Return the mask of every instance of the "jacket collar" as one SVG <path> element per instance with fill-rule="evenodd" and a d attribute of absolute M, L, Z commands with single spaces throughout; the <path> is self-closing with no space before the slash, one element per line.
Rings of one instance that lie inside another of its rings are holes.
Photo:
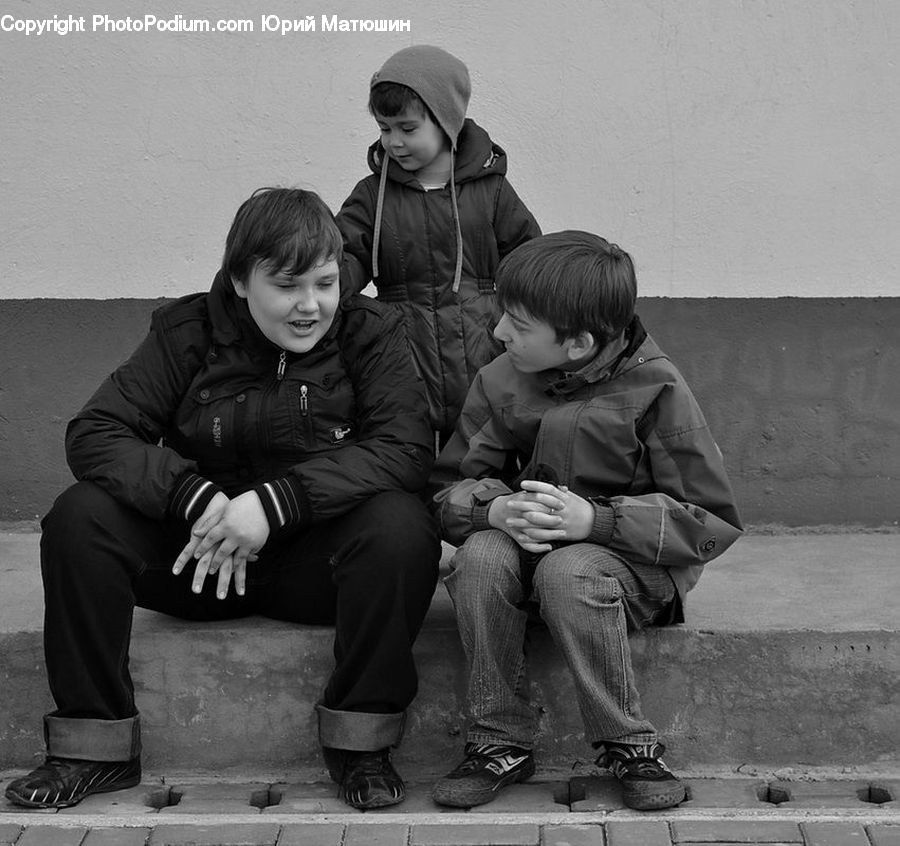
<path fill-rule="evenodd" d="M 492 142 L 488 133 L 471 119 L 466 119 L 458 139 L 457 149 L 454 156 L 454 178 L 457 184 L 491 174 L 505 175 L 507 170 L 507 157 L 505 151 L 498 145 Z M 392 181 L 422 190 L 415 176 L 401 168 L 397 162 L 387 158 L 379 140 L 370 145 L 367 152 L 367 162 L 372 172 L 380 177 L 386 159 L 388 163 L 387 178 Z"/>
<path fill-rule="evenodd" d="M 640 364 L 644 363 L 645 357 L 637 354 L 649 337 L 636 314 L 622 334 L 613 340 L 585 366 L 576 371 L 547 371 L 548 384 L 546 389 L 549 394 L 569 395 L 586 385 L 610 380 Z"/>
<path fill-rule="evenodd" d="M 452 286 L 452 292 L 458 292 L 461 281 L 463 257 L 463 245 L 457 191 L 457 184 L 493 173 L 506 174 L 506 157 L 502 149 L 492 143 L 487 133 L 471 120 L 467 119 L 459 136 L 457 148 L 451 152 L 449 186 L 456 245 L 456 255 Z M 368 158 L 370 167 L 378 177 L 378 186 L 372 239 L 371 262 L 372 279 L 377 281 L 380 275 L 379 252 L 386 188 L 389 179 L 417 190 L 424 190 L 414 175 L 404 170 L 394 161 L 386 157 L 380 142 L 376 142 L 369 147 Z"/>

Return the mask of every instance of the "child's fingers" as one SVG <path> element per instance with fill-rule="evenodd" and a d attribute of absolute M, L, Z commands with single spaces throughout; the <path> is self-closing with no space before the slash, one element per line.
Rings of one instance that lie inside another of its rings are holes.
<path fill-rule="evenodd" d="M 522 529 L 522 534 L 531 542 L 537 542 L 548 543 L 565 539 L 566 534 L 565 530 L 545 528 L 532 527 L 527 529 Z"/>
<path fill-rule="evenodd" d="M 552 546 L 547 543 L 539 543 L 531 540 L 526 537 L 516 539 L 516 541 L 521 548 L 528 552 L 535 553 L 546 553 L 552 551 Z"/>
<path fill-rule="evenodd" d="M 233 560 L 231 555 L 227 555 L 221 563 L 218 570 L 217 597 L 221 600 L 226 598 L 233 570 Z"/>
<path fill-rule="evenodd" d="M 532 526 L 542 528 L 557 528 L 561 526 L 564 521 L 561 514 L 553 512 L 549 513 L 541 511 L 531 511 L 523 513 L 523 518 L 527 526 Z"/>
<path fill-rule="evenodd" d="M 508 503 L 509 510 L 519 513 L 530 512 L 540 509 L 542 509 L 548 513 L 559 509 L 558 500 L 546 498 L 547 502 L 534 498 L 512 501 Z"/>
<path fill-rule="evenodd" d="M 189 561 L 192 560 L 194 552 L 200 540 L 192 535 L 188 542 L 174 562 L 172 571 L 174 575 L 179 575 Z"/>
<path fill-rule="evenodd" d="M 192 591 L 196 594 L 201 593 L 208 571 L 212 555 L 208 553 L 197 560 L 192 581 Z"/>
<path fill-rule="evenodd" d="M 520 484 L 521 488 L 526 491 L 540 494 L 553 495 L 558 495 L 560 489 L 556 486 L 548 483 L 534 480 L 523 480 Z"/>
<path fill-rule="evenodd" d="M 240 596 L 245 595 L 246 583 L 246 564 L 248 559 L 237 557 L 234 564 L 234 581 L 236 593 Z M 255 560 L 255 556 L 251 555 L 250 558 Z"/>

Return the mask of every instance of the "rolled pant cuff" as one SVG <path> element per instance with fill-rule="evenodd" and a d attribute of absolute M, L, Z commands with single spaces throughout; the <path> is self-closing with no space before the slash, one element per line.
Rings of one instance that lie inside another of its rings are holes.
<path fill-rule="evenodd" d="M 141 756 L 140 716 L 119 720 L 111 720 L 64 718 L 47 715 L 44 719 L 44 734 L 49 756 L 95 761 L 128 761 Z"/>
<path fill-rule="evenodd" d="M 332 710 L 317 704 L 320 743 L 323 747 L 359 751 L 375 751 L 400 744 L 405 724 L 405 712 L 383 714 Z"/>
<path fill-rule="evenodd" d="M 602 740 L 596 740 L 591 742 L 591 746 L 595 749 L 602 747 L 609 743 L 638 746 L 645 745 L 651 745 L 660 741 L 657 732 L 645 732 L 615 737 L 609 737 Z"/>
<path fill-rule="evenodd" d="M 495 735 L 476 732 L 469 732 L 466 736 L 466 744 L 489 745 L 500 745 L 511 746 L 533 752 L 535 744 L 533 740 L 525 741 L 521 741 Z"/>

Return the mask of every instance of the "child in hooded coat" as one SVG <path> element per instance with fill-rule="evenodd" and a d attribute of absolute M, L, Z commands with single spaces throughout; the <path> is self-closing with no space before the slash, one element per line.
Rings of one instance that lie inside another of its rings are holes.
<path fill-rule="evenodd" d="M 378 123 L 382 137 L 368 149 L 368 163 L 373 174 L 358 182 L 336 217 L 346 248 L 341 283 L 358 292 L 373 280 L 379 300 L 393 304 L 403 313 L 415 363 L 426 383 L 430 420 L 441 444 L 449 438 L 475 373 L 503 350 L 491 334 L 499 318 L 493 278 L 499 261 L 517 246 L 541 234 L 539 226 L 506 178 L 507 154 L 466 113 L 471 91 L 468 71 L 463 62 L 440 48 L 420 44 L 402 50 L 390 57 L 371 80 L 369 108 Z"/>

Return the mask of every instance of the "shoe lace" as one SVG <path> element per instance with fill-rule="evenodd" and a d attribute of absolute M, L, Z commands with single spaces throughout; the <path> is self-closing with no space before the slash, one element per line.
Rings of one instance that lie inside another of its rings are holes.
<path fill-rule="evenodd" d="M 598 765 L 605 766 L 618 776 L 625 774 L 651 779 L 658 778 L 670 772 L 661 759 L 666 747 L 659 743 L 639 745 L 607 745 L 597 760 Z"/>
<path fill-rule="evenodd" d="M 488 764 L 506 755 L 521 751 L 507 745 L 487 744 L 473 744 L 466 744 L 464 760 L 452 771 L 457 774 L 466 774 L 483 768 Z"/>

